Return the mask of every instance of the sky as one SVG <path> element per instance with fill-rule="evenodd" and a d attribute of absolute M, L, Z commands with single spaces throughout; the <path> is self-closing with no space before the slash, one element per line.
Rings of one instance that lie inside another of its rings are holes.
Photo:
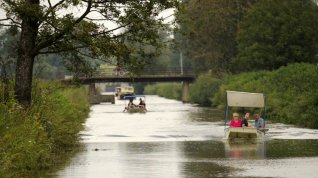
<path fill-rule="evenodd" d="M 160 17 L 164 18 L 169 16 L 169 18 L 166 18 L 164 22 L 167 23 L 171 23 L 174 19 L 174 9 L 168 9 L 164 11 L 159 14 L 159 19 Z M 115 23 L 111 22 L 104 22 L 104 24 L 107 28 L 112 29 L 117 27 L 117 25 Z M 0 19 L 1 19 L 5 18 L 5 12 L 0 6 Z M 81 14 L 79 13 L 81 10 L 77 8 L 74 8 L 71 10 L 75 12 L 75 14 Z M 96 17 L 96 13 L 94 16 L 93 12 L 89 17 Z M 120 32 L 119 30 L 117 33 Z M 54 0 L 53 1 L 54 3 Z"/>

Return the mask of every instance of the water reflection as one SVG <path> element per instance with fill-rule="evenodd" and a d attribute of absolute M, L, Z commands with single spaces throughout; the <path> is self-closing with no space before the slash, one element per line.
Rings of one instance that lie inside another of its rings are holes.
<path fill-rule="evenodd" d="M 224 142 L 225 148 L 225 156 L 226 158 L 239 159 L 264 159 L 266 156 L 265 141 L 259 140 L 250 140 L 246 141 L 240 140 L 242 141 L 226 141 Z"/>
<path fill-rule="evenodd" d="M 318 155 L 318 140 L 272 140 L 267 142 L 266 147 L 267 158 L 274 159 L 280 158 L 280 159 L 284 158 L 299 157 L 317 157 Z"/>
<path fill-rule="evenodd" d="M 203 108 L 154 96 L 147 96 L 147 107 L 150 111 L 145 114 L 128 114 L 122 112 L 123 105 L 120 101 L 113 105 L 96 105 L 92 107 L 92 111 L 85 125 L 87 129 L 80 134 L 87 149 L 73 158 L 72 163 L 57 173 L 57 177 L 76 178 L 102 178 L 106 177 L 115 178 L 128 178 L 132 177 L 145 178 L 169 177 L 174 178 L 222 177 L 316 177 L 315 167 L 318 163 L 318 139 L 302 140 L 306 138 L 318 138 L 318 130 L 293 128 L 283 125 L 268 124 L 270 130 L 266 140 L 249 142 L 225 142 L 222 138 L 224 137 L 223 112 L 207 108 Z"/>

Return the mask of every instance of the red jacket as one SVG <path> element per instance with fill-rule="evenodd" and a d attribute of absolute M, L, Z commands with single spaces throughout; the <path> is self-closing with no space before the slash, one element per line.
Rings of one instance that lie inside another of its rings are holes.
<path fill-rule="evenodd" d="M 231 126 L 229 127 L 241 127 L 241 125 L 242 121 L 240 120 L 234 121 L 236 120 L 232 120 L 229 125 Z"/>

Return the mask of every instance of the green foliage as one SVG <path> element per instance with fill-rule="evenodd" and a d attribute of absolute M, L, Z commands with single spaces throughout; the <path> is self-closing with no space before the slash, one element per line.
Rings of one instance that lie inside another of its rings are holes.
<path fill-rule="evenodd" d="M 241 22 L 237 38 L 239 54 L 233 61 L 234 66 L 233 70 L 237 72 L 241 71 L 260 70 L 273 70 L 291 63 L 304 62 L 313 63 L 317 63 L 318 59 L 317 55 L 318 51 L 318 32 L 318 6 L 310 0 L 282 0 L 278 1 L 274 0 L 260 0 L 251 8 Z"/>
<path fill-rule="evenodd" d="M 266 97 L 267 114 L 267 118 L 277 122 L 293 124 L 304 127 L 314 128 L 318 128 L 318 97 L 316 89 L 318 88 L 318 67 L 315 65 L 300 63 L 292 64 L 272 72 L 250 72 L 237 75 L 229 76 L 220 87 L 220 89 L 213 99 L 213 103 L 217 105 L 220 108 L 224 108 L 225 100 L 225 91 L 230 90 L 250 92 L 264 93 Z"/>
<path fill-rule="evenodd" d="M 227 71 L 229 70 L 231 64 L 229 60 L 237 54 L 236 43 L 236 38 L 238 22 L 240 21 L 245 11 L 255 0 L 231 0 L 192 0 L 184 3 L 184 10 L 177 14 L 177 19 L 181 25 L 179 37 L 177 40 L 185 56 L 185 59 L 190 60 L 194 69 L 199 72 L 205 72 L 211 69 L 215 73 Z"/>
<path fill-rule="evenodd" d="M 16 34 L 12 34 L 10 31 L 10 29 L 8 29 L 2 32 L 1 29 L 1 25 L 0 28 L 0 80 L 4 82 L 6 82 L 4 80 L 8 79 L 12 79 L 14 75 L 14 65 L 16 61 L 16 50 L 14 46 L 16 42 L 19 37 L 20 36 Z"/>
<path fill-rule="evenodd" d="M 180 83 L 172 83 L 174 84 L 169 83 L 165 83 L 163 84 L 159 84 L 149 85 L 145 87 L 144 92 L 146 94 L 153 94 L 157 95 L 171 99 L 174 99 L 181 100 L 182 94 L 182 84 Z"/>
<path fill-rule="evenodd" d="M 198 77 L 194 83 L 190 85 L 190 98 L 191 102 L 197 103 L 206 106 L 211 106 L 212 102 L 212 99 L 217 91 L 219 90 L 219 86 L 221 85 L 221 80 L 213 77 L 210 73 L 206 73 L 208 74 L 203 74 Z"/>
<path fill-rule="evenodd" d="M 32 177 L 39 172 L 46 170 L 51 169 L 53 165 L 60 161 L 57 156 L 66 152 L 66 151 L 74 149 L 74 146 L 78 145 L 78 132 L 83 129 L 82 124 L 87 116 L 89 111 L 89 107 L 87 99 L 87 91 L 83 88 L 66 88 L 58 83 L 35 82 L 33 95 L 34 99 L 31 107 L 26 111 L 11 98 L 6 104 L 0 102 L 0 144 L 0 174 L 6 177 Z"/>
<path fill-rule="evenodd" d="M 108 62 L 112 62 L 114 58 L 118 66 L 137 71 L 139 67 L 145 65 L 145 59 L 158 55 L 163 46 L 158 30 L 167 29 L 164 23 L 164 19 L 159 17 L 160 12 L 169 9 L 178 8 L 179 4 L 179 0 L 162 0 L 140 1 L 125 0 L 105 1 L 61 1 L 52 5 L 41 1 L 29 1 L 23 0 L 18 2 L 4 1 L 0 2 L 0 10 L 6 14 L 6 18 L 0 20 L 0 27 L 5 26 L 13 26 L 21 31 L 21 36 L 16 44 L 17 54 L 15 89 L 17 101 L 27 107 L 31 104 L 32 73 L 34 66 L 34 58 L 43 54 L 59 54 L 63 55 L 66 68 L 75 72 L 80 71 L 86 74 L 92 73 L 91 61 L 98 59 Z M 97 13 L 96 19 L 89 16 L 92 12 Z M 145 46 L 149 47 L 150 50 L 145 50 Z M 75 9 L 82 9 L 79 11 L 73 10 Z"/>

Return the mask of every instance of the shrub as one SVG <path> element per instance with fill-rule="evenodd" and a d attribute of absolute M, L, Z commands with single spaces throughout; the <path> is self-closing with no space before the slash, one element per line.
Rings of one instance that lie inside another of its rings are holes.
<path fill-rule="evenodd" d="M 0 174 L 6 177 L 33 177 L 35 173 L 50 169 L 58 161 L 55 157 L 76 147 L 78 143 L 79 138 L 77 134 L 82 128 L 82 124 L 87 116 L 89 111 L 89 107 L 87 99 L 87 91 L 83 88 L 72 88 L 66 87 L 58 83 L 36 82 L 34 85 L 32 106 L 28 109 L 23 109 L 11 98 L 6 103 L 1 101 L 0 106 Z"/>
<path fill-rule="evenodd" d="M 196 80 L 190 87 L 190 98 L 191 102 L 197 103 L 204 106 L 211 106 L 212 102 L 212 99 L 217 91 L 219 90 L 219 87 L 221 83 L 221 80 L 213 77 L 211 74 L 207 73 L 208 74 L 203 74 L 199 76 Z"/>
<path fill-rule="evenodd" d="M 181 100 L 182 94 L 182 84 L 180 83 L 160 83 L 152 85 L 147 85 L 145 88 L 144 93 L 147 94 L 153 94 L 157 95 L 171 99 L 174 99 Z"/>
<path fill-rule="evenodd" d="M 230 76 L 226 78 L 220 89 L 213 99 L 214 103 L 220 108 L 224 107 L 225 101 L 225 91 L 230 90 L 265 93 L 266 98 L 267 114 L 267 118 L 277 122 L 281 122 L 305 127 L 318 128 L 318 95 L 316 91 L 318 87 L 318 66 L 310 64 L 298 63 L 296 64 L 292 64 L 272 72 L 254 72 L 244 73 L 237 75 Z"/>

